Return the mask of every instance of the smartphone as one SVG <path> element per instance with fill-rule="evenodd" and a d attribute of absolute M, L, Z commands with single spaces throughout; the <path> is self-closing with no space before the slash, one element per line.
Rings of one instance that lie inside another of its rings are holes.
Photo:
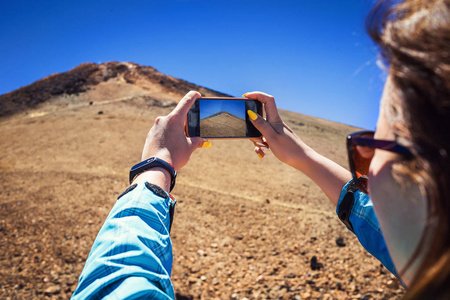
<path fill-rule="evenodd" d="M 257 100 L 253 100 L 245 98 L 228 98 L 222 97 L 218 98 L 214 98 L 198 98 L 192 106 L 187 116 L 186 127 L 186 134 L 191 137 L 216 138 L 245 138 L 260 137 L 261 133 L 257 130 L 251 122 L 246 111 L 251 110 L 263 116 L 262 104 Z"/>

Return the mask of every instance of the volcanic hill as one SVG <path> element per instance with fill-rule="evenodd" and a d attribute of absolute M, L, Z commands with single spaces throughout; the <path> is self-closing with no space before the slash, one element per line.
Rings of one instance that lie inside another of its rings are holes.
<path fill-rule="evenodd" d="M 145 138 L 156 117 L 168 114 L 187 91 L 196 90 L 207 96 L 228 96 L 221 93 L 163 74 L 152 68 L 130 63 L 111 62 L 102 64 L 87 63 L 65 73 L 52 75 L 0 97 L 0 299 L 69 299 L 77 285 L 78 279 L 95 237 L 117 198 L 128 186 L 128 173 L 131 166 L 140 161 Z M 279 162 L 269 151 L 262 161 L 254 152 L 254 145 L 246 140 L 212 140 L 212 147 L 195 151 L 186 167 L 180 170 L 176 185 L 172 193 L 178 202 L 171 234 L 174 254 L 172 279 L 178 299 L 399 299 L 404 292 L 398 281 L 375 259 L 362 248 L 356 238 L 337 218 L 334 207 L 316 185 L 300 172 Z M 291 112 L 279 110 L 284 122 L 314 149 L 347 168 L 345 136 L 356 128 Z"/>
<path fill-rule="evenodd" d="M 200 119 L 200 135 L 204 137 L 215 137 L 219 136 L 230 137 L 241 137 L 246 135 L 246 128 L 245 119 L 240 118 L 236 116 L 225 111 L 222 111 L 202 119 Z"/>
<path fill-rule="evenodd" d="M 132 63 L 109 62 L 101 64 L 85 63 L 67 72 L 51 75 L 12 92 L 0 96 L 0 117 L 18 113 L 22 113 L 28 109 L 35 109 L 43 106 L 47 109 L 57 110 L 63 106 L 78 104 L 87 104 L 93 102 L 143 100 L 150 106 L 170 107 L 176 104 L 184 94 L 191 90 L 199 91 L 203 96 L 218 97 L 227 95 L 161 73 L 149 66 L 142 66 Z"/>

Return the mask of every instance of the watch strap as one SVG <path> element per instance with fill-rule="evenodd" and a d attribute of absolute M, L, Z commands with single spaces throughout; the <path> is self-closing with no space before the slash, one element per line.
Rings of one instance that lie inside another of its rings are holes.
<path fill-rule="evenodd" d="M 168 171 L 171 176 L 171 181 L 169 193 L 170 192 L 174 189 L 177 173 L 174 168 L 171 164 L 163 160 L 156 157 L 152 157 L 150 158 L 145 160 L 133 166 L 130 170 L 129 176 L 130 184 L 131 184 L 134 179 L 139 175 L 144 172 L 153 168 L 159 167 L 164 169 Z"/>

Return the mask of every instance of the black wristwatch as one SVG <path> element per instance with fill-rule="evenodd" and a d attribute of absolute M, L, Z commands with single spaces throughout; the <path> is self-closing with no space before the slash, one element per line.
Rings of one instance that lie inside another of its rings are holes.
<path fill-rule="evenodd" d="M 171 192 L 175 185 L 175 184 L 177 173 L 174 168 L 171 164 L 163 160 L 156 157 L 152 157 L 150 158 L 145 160 L 135 165 L 131 168 L 129 176 L 130 184 L 131 184 L 135 177 L 144 172 L 148 170 L 156 167 L 160 167 L 165 169 L 170 173 L 171 177 L 171 181 L 170 190 L 169 192 Z"/>

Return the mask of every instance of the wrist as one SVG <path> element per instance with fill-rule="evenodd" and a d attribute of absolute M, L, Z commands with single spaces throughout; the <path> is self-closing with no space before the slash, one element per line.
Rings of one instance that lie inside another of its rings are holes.
<path fill-rule="evenodd" d="M 159 167 L 154 167 L 139 174 L 134 178 L 131 184 L 137 184 L 141 182 L 147 181 L 148 182 L 156 185 L 162 188 L 169 193 L 170 192 L 171 180 L 171 175 L 166 169 Z"/>
<path fill-rule="evenodd" d="M 147 153 L 143 153 L 142 158 L 141 160 L 143 161 L 152 157 L 155 157 L 160 159 L 172 165 L 173 167 L 172 157 L 170 153 L 167 149 L 160 149 L 160 150 Z"/>
<path fill-rule="evenodd" d="M 158 182 L 162 182 L 162 179 L 166 179 L 167 174 L 169 179 L 169 188 L 167 189 L 170 193 L 173 188 L 174 188 L 176 179 L 177 173 L 174 168 L 171 164 L 157 157 L 151 157 L 151 158 L 144 160 L 137 164 L 133 166 L 130 170 L 129 178 L 130 180 L 130 184 L 134 182 L 137 177 L 145 172 L 157 169 L 155 170 L 160 173 L 158 177 Z M 154 175 L 155 174 L 149 173 L 144 177 L 148 177 L 149 174 Z M 141 175 L 140 180 L 141 181 L 143 177 Z M 159 176 L 163 174 L 165 176 Z M 156 176 L 151 176 L 152 178 Z"/>

